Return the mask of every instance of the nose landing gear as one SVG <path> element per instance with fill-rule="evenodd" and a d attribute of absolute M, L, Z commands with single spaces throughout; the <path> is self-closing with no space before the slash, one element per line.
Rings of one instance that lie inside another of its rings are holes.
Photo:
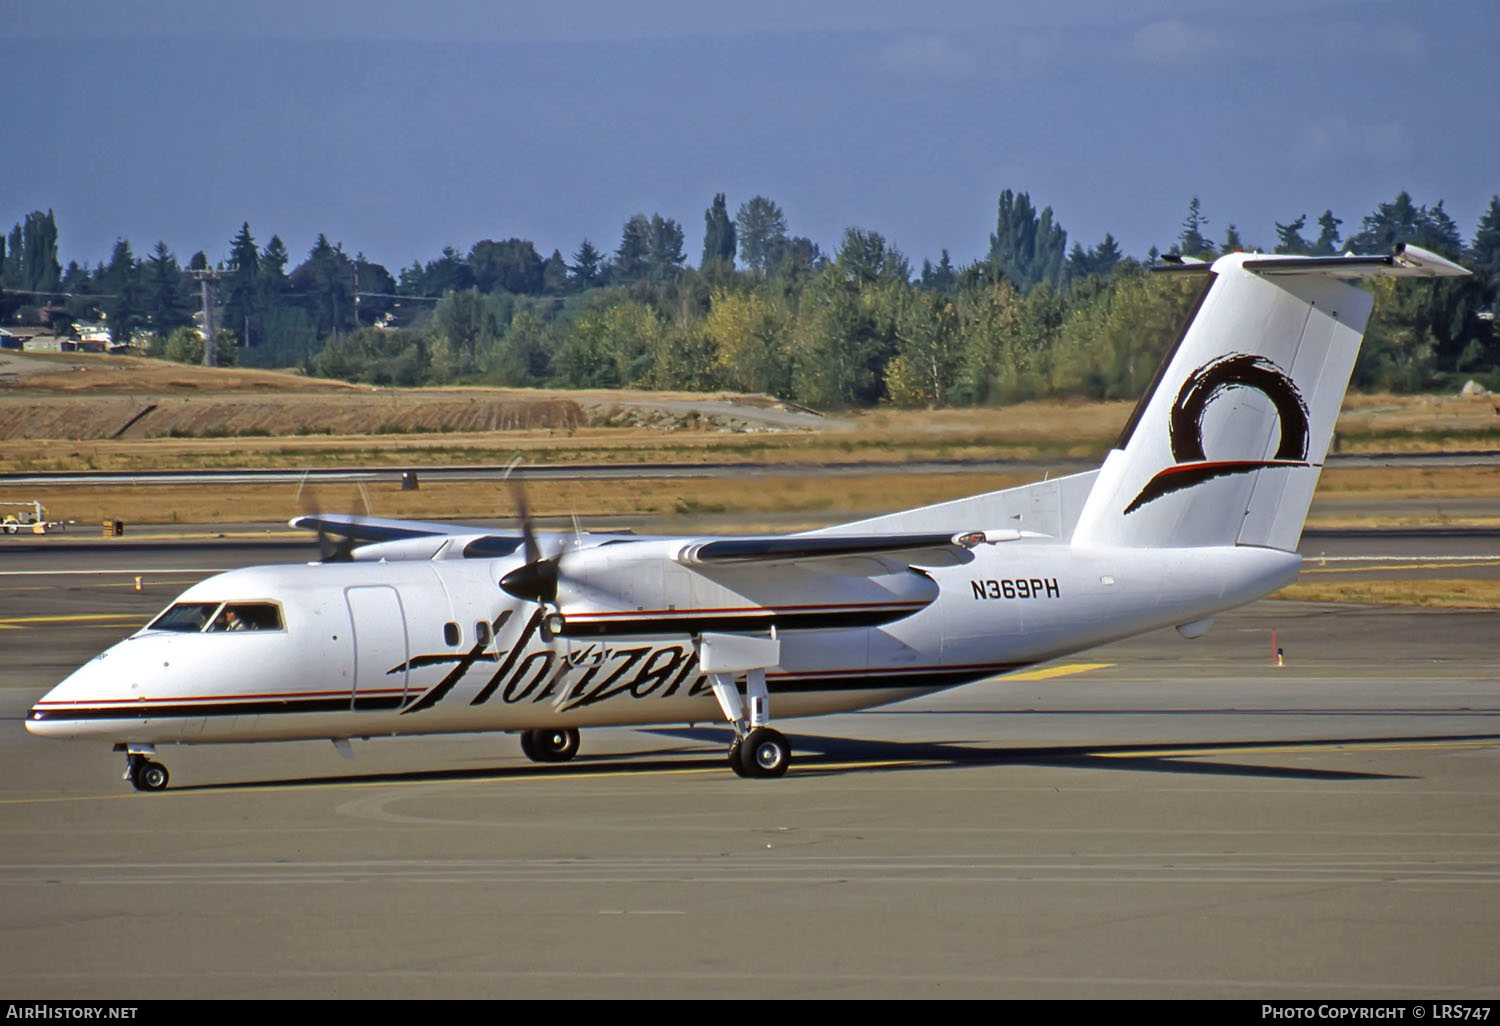
<path fill-rule="evenodd" d="M 126 767 L 122 778 L 130 782 L 136 790 L 150 792 L 166 790 L 170 777 L 167 768 L 158 762 L 152 761 L 149 757 L 156 754 L 153 745 L 117 745 L 115 751 L 125 750 L 126 754 Z"/>
<path fill-rule="evenodd" d="M 580 737 L 577 729 L 565 728 L 546 730 L 526 730 L 521 733 L 521 746 L 524 754 L 532 761 L 542 763 L 553 763 L 569 761 L 578 751 L 580 746 Z"/>

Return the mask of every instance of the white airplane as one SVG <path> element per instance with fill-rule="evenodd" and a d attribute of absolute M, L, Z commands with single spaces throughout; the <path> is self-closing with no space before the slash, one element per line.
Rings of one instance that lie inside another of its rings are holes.
<path fill-rule="evenodd" d="M 734 728 L 729 764 L 741 777 L 780 777 L 791 762 L 790 744 L 770 720 L 860 709 L 933 693 L 1167 625 L 1199 637 L 1216 614 L 1271 593 L 1297 577 L 1299 538 L 1372 305 L 1372 296 L 1347 280 L 1376 275 L 1435 277 L 1469 273 L 1439 256 L 1407 245 L 1390 256 L 1288 257 L 1236 254 L 1174 267 L 1209 278 L 1203 295 L 1117 444 L 1099 470 L 792 535 L 725 538 L 533 533 L 522 502 L 520 532 L 496 534 L 440 524 L 312 515 L 291 521 L 344 539 L 320 563 L 243 568 L 198 582 L 143 628 L 74 672 L 32 707 L 25 726 L 38 736 L 106 741 L 126 754 L 126 779 L 147 792 L 167 787 L 168 770 L 155 760 L 157 745 L 329 738 L 348 756 L 352 737 L 482 731 L 519 732 L 524 753 L 538 762 L 564 761 L 577 753 L 580 727 L 726 721 Z"/>

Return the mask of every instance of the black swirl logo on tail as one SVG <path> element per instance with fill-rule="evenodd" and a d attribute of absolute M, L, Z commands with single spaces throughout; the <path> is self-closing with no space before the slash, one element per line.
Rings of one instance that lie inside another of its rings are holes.
<path fill-rule="evenodd" d="M 1291 378 L 1273 362 L 1261 356 L 1235 353 L 1224 356 L 1196 369 L 1184 383 L 1170 412 L 1169 439 L 1175 464 L 1155 474 L 1124 511 L 1127 515 L 1159 497 L 1220 477 L 1276 467 L 1308 467 L 1309 416 L 1306 404 Z M 1251 388 L 1264 394 L 1276 408 L 1280 424 L 1280 441 L 1273 459 L 1215 461 L 1207 459 L 1202 439 L 1204 416 L 1215 398 L 1234 388 Z"/>

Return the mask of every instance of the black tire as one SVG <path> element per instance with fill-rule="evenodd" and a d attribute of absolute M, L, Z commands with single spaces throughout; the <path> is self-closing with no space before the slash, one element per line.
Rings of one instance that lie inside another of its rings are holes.
<path fill-rule="evenodd" d="M 534 762 L 539 761 L 536 754 L 534 746 L 534 731 L 526 730 L 520 733 L 520 745 L 524 755 L 530 760 Z"/>
<path fill-rule="evenodd" d="M 132 773 L 132 784 L 137 790 L 149 792 L 153 792 L 165 790 L 169 781 L 169 773 L 165 766 L 156 762 L 144 760 L 137 764 Z"/>
<path fill-rule="evenodd" d="M 746 770 L 748 776 L 760 778 L 773 778 L 782 776 L 786 773 L 790 763 L 790 747 L 785 737 L 777 731 L 766 727 L 760 727 L 751 731 L 743 741 L 740 751 L 740 761 Z"/>
<path fill-rule="evenodd" d="M 744 749 L 741 739 L 736 738 L 730 747 L 728 753 L 728 761 L 734 773 L 741 778 L 750 777 L 751 773 L 744 760 Z"/>
<path fill-rule="evenodd" d="M 570 761 L 577 753 L 580 746 L 579 731 L 571 728 L 527 731 L 531 736 L 531 751 L 527 753 L 534 761 L 546 763 L 556 763 Z"/>

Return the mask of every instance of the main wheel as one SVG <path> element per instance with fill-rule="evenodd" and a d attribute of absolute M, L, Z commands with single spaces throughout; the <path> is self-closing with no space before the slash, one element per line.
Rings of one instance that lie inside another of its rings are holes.
<path fill-rule="evenodd" d="M 165 766 L 156 762 L 143 760 L 133 769 L 131 781 L 136 790 L 152 792 L 165 790 L 169 781 L 169 773 Z"/>
<path fill-rule="evenodd" d="M 535 732 L 530 730 L 525 730 L 520 733 L 520 745 L 524 755 L 530 760 L 534 762 L 539 761 L 535 752 L 534 743 L 534 736 Z"/>
<path fill-rule="evenodd" d="M 785 737 L 777 731 L 767 727 L 757 727 L 746 736 L 739 749 L 739 760 L 747 776 L 765 778 L 780 777 L 786 773 L 790 762 L 790 747 Z"/>
<path fill-rule="evenodd" d="M 525 732 L 531 736 L 529 751 L 523 738 L 523 750 L 536 762 L 564 762 L 570 760 L 579 751 L 580 739 L 577 729 L 564 729 L 538 730 Z"/>
<path fill-rule="evenodd" d="M 731 768 L 736 775 L 743 778 L 751 775 L 743 756 L 744 750 L 742 739 L 737 737 L 731 745 L 728 752 L 728 760 Z"/>

